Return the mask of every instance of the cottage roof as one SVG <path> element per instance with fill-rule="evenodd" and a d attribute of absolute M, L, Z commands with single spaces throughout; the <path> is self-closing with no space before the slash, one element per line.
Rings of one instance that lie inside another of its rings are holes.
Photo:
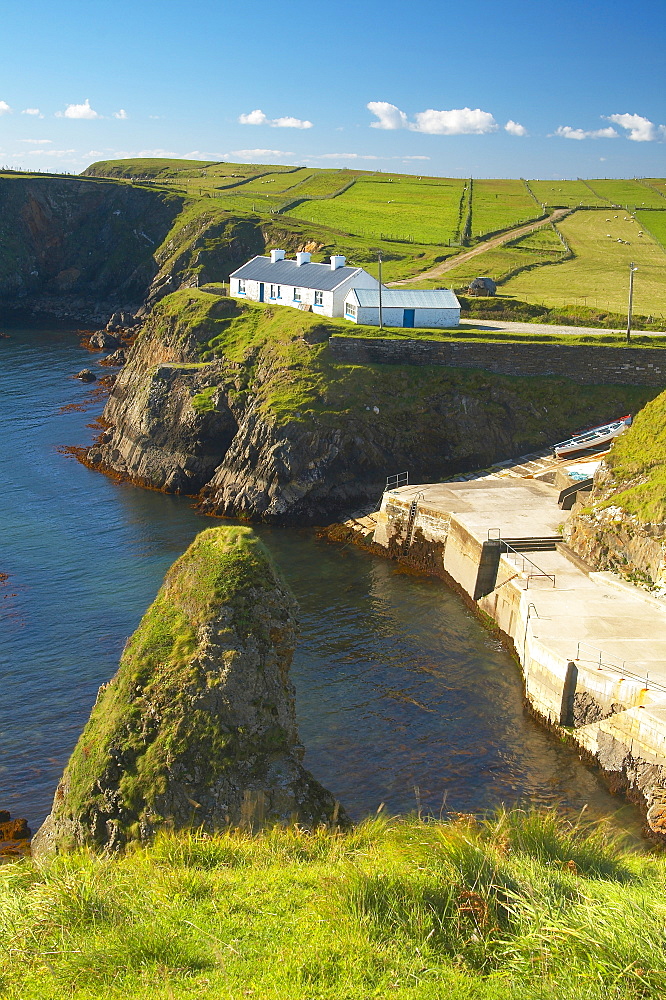
<path fill-rule="evenodd" d="M 306 263 L 299 265 L 293 260 L 283 259 L 272 262 L 269 256 L 257 256 L 232 273 L 231 277 L 236 278 L 269 282 L 297 287 L 328 291 L 333 290 L 353 275 L 362 272 L 361 268 L 345 266 L 332 269 L 330 264 L 318 263 Z"/>
<path fill-rule="evenodd" d="M 460 303 L 451 289 L 428 289 L 424 290 L 398 289 L 382 289 L 382 308 L 401 308 L 460 309 Z M 352 290 L 360 307 L 379 307 L 379 289 L 356 288 Z M 351 293 L 347 297 L 351 297 Z"/>

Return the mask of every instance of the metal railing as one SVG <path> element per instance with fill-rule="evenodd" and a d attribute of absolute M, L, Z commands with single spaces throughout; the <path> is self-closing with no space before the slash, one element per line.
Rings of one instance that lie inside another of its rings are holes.
<path fill-rule="evenodd" d="M 403 472 L 393 476 L 387 477 L 385 489 L 385 492 L 405 486 L 409 485 L 409 472 Z"/>
<path fill-rule="evenodd" d="M 605 669 L 618 674 L 623 678 L 639 681 L 647 689 L 653 689 L 666 693 L 666 685 L 649 679 L 649 673 L 637 673 L 628 668 L 626 660 L 616 659 L 599 649 L 584 641 L 578 640 L 575 661 L 582 662 L 591 662 L 580 655 L 583 648 L 595 653 L 592 662 L 596 664 L 597 671 Z"/>
<path fill-rule="evenodd" d="M 556 585 L 556 579 L 555 574 L 547 573 L 532 560 L 522 552 L 516 549 L 501 537 L 501 529 L 488 529 L 487 537 L 489 541 L 496 540 L 500 542 L 501 547 L 512 557 L 518 557 L 521 561 L 521 565 L 520 572 L 526 576 L 526 586 L 529 590 L 529 581 L 533 578 L 543 578 L 550 579 L 554 588 Z M 533 569 L 526 571 L 526 563 Z M 496 531 L 497 535 L 493 538 L 490 533 Z"/>

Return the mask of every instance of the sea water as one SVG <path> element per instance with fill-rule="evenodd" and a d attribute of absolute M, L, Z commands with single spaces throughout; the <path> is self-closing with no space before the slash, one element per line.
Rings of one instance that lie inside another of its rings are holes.
<path fill-rule="evenodd" d="M 569 811 L 586 808 L 593 817 L 612 816 L 617 827 L 637 831 L 638 813 L 607 793 L 598 775 L 524 712 L 519 668 L 498 640 L 442 582 L 403 573 L 389 561 L 318 539 L 314 530 L 256 527 L 299 601 L 301 633 L 292 668 L 300 736 L 305 748 L 305 764 L 357 819 L 383 806 L 390 813 L 486 812 L 502 804 L 558 803 Z M 98 357 L 85 351 L 72 331 L 0 328 L 0 453 L 2 457 L 0 573 L 8 574 L 0 589 L 0 807 L 27 818 L 34 830 L 49 810 L 56 784 L 92 707 L 98 687 L 113 675 L 124 644 L 157 592 L 165 571 L 200 530 L 221 522 L 199 515 L 190 501 L 120 483 L 84 467 L 61 447 L 90 443 L 104 400 L 99 390 L 71 378 L 82 367 L 94 367 Z"/>

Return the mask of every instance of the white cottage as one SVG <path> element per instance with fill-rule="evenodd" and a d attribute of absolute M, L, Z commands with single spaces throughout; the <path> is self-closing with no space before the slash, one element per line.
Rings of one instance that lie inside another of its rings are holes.
<path fill-rule="evenodd" d="M 346 266 L 345 256 L 332 255 L 329 264 L 311 262 L 310 252 L 299 252 L 294 260 L 285 259 L 285 250 L 271 250 L 270 257 L 257 256 L 230 274 L 230 295 L 235 297 L 311 310 L 312 312 L 331 317 L 341 317 L 344 311 L 345 299 L 350 288 L 376 289 L 380 283 L 362 268 Z"/>
<path fill-rule="evenodd" d="M 388 327 L 420 328 L 424 329 L 456 327 L 460 321 L 460 303 L 451 289 L 414 290 L 390 289 L 382 287 L 382 316 L 383 324 Z M 359 324 L 379 326 L 379 288 L 352 288 L 346 295 L 344 306 L 344 318 Z"/>

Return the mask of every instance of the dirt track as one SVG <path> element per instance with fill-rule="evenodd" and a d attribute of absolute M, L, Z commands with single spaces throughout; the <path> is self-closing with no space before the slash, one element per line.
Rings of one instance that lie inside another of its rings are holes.
<path fill-rule="evenodd" d="M 551 222 L 555 222 L 572 212 L 571 208 L 561 208 L 555 210 L 548 218 L 527 224 L 487 240 L 468 251 L 454 256 L 426 271 L 406 279 L 387 283 L 387 287 L 395 287 L 412 284 L 416 281 L 439 277 L 462 263 L 493 249 L 543 226 Z"/>

